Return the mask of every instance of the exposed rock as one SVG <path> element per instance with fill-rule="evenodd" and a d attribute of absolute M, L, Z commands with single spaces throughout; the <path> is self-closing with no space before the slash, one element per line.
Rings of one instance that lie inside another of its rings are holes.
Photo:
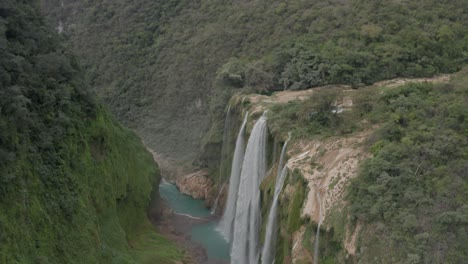
<path fill-rule="evenodd" d="M 291 157 L 288 162 L 288 167 L 292 169 L 296 168 L 300 170 L 304 177 L 308 182 L 309 192 L 302 211 L 302 216 L 308 216 L 316 222 L 319 222 L 319 204 L 317 198 L 316 191 L 320 191 L 321 203 L 324 209 L 323 216 L 325 220 L 331 208 L 336 202 L 340 200 L 344 190 L 345 185 L 349 179 L 355 177 L 357 173 L 359 162 L 367 156 L 361 144 L 371 131 L 366 131 L 348 137 L 330 138 L 325 140 L 305 141 L 299 141 L 290 148 L 299 154 L 290 153 Z"/>
<path fill-rule="evenodd" d="M 432 83 L 444 83 L 449 82 L 452 75 L 448 74 L 443 74 L 445 75 L 441 75 L 430 78 L 399 78 L 388 80 L 377 82 L 373 84 L 373 86 L 378 87 L 386 86 L 387 87 L 396 87 L 409 83 L 423 83 L 427 82 Z"/>
<path fill-rule="evenodd" d="M 354 256 L 356 252 L 356 244 L 357 236 L 359 233 L 362 227 L 361 223 L 358 223 L 355 228 L 353 232 L 351 232 L 350 228 L 347 228 L 346 231 L 346 237 L 344 242 L 344 246 L 346 250 L 348 253 L 349 254 Z"/>
<path fill-rule="evenodd" d="M 175 182 L 181 192 L 185 194 L 189 195 L 197 199 L 203 199 L 206 201 L 214 199 L 212 194 L 213 182 L 208 176 L 208 172 L 201 170 L 187 175 L 185 175 L 177 178 Z"/>
<path fill-rule="evenodd" d="M 306 227 L 303 225 L 298 231 L 293 234 L 292 241 L 293 245 L 292 250 L 292 263 L 311 263 L 313 262 L 313 258 L 310 254 L 309 252 L 304 246 L 302 242 L 305 239 L 312 239 L 310 238 L 304 238 L 305 230 L 306 232 Z"/>

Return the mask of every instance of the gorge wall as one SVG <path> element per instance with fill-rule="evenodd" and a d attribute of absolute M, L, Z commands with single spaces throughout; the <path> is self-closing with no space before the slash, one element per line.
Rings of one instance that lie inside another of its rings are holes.
<path fill-rule="evenodd" d="M 383 149 L 406 144 L 412 148 L 419 148 L 416 144 L 389 137 L 394 126 L 408 137 L 419 136 L 418 127 L 422 124 L 438 127 L 439 131 L 450 130 L 458 133 L 462 132 L 467 122 L 458 123 L 457 118 L 466 114 L 466 110 L 458 109 L 453 114 L 452 127 L 429 121 L 425 115 L 416 118 L 413 111 L 419 111 L 407 104 L 413 100 L 419 101 L 417 106 L 428 111 L 446 99 L 437 112 L 444 115 L 442 109 L 466 102 L 466 97 L 455 99 L 466 91 L 465 70 L 454 75 L 422 79 L 406 79 L 394 80 L 355 90 L 345 86 L 330 86 L 301 91 L 289 91 L 277 92 L 269 96 L 254 94 L 238 94 L 230 100 L 231 122 L 249 112 L 246 139 L 254 123 L 264 111 L 268 110 L 269 141 L 267 174 L 261 185 L 261 198 L 262 228 L 259 244 L 263 245 L 269 209 L 275 192 L 275 179 L 278 173 L 277 165 L 281 147 L 289 131 L 293 136 L 287 150 L 287 166 L 290 172 L 279 198 L 278 235 L 274 258 L 280 263 L 314 263 L 317 223 L 322 222 L 318 252 L 319 263 L 375 263 L 389 263 L 413 261 L 417 263 L 427 261 L 428 256 L 437 257 L 436 263 L 446 261 L 455 263 L 464 258 L 462 245 L 465 222 L 458 217 L 448 221 L 461 229 L 452 233 L 454 237 L 438 240 L 445 235 L 442 222 L 435 220 L 448 215 L 463 215 L 463 204 L 459 203 L 452 209 L 445 208 L 440 211 L 428 208 L 446 201 L 444 195 L 431 197 L 433 205 L 418 205 L 416 211 L 422 222 L 412 223 L 419 228 L 409 229 L 400 225 L 409 224 L 400 218 L 413 205 L 405 201 L 425 179 L 414 178 L 405 186 L 389 184 L 382 179 L 393 173 L 375 162 L 382 153 L 388 153 Z M 393 209 L 385 208 L 370 221 L 367 214 L 376 214 L 372 211 L 382 198 L 372 198 L 378 203 L 368 202 L 372 206 L 367 213 L 362 213 L 363 199 L 373 194 L 387 198 L 391 194 L 395 206 L 401 210 L 399 214 L 385 215 Z M 409 169 L 413 178 L 422 169 L 419 165 L 412 170 L 403 166 L 414 166 L 405 162 L 406 155 L 397 154 L 392 160 L 387 157 L 385 162 L 393 162 L 393 168 Z M 411 118 L 407 124 L 398 124 L 398 120 L 388 120 L 385 113 L 395 115 L 395 110 L 406 100 L 404 111 L 399 113 L 399 118 Z M 456 245 L 442 256 L 431 248 L 440 243 Z M 429 181 L 437 179 L 435 172 L 438 163 L 424 169 Z M 461 170 L 444 174 L 455 181 L 460 181 L 464 174 Z M 417 249 L 413 248 L 422 234 L 426 237 L 426 245 Z M 454 191 L 461 195 L 463 191 L 449 184 L 441 189 Z M 463 155 L 454 154 L 453 158 L 463 167 Z M 428 162 L 429 157 L 424 154 L 417 154 L 419 162 Z M 406 247 L 393 244 L 403 236 L 406 240 Z M 382 170 L 371 181 L 368 177 L 372 170 Z M 401 187 L 405 196 L 392 196 Z M 431 151 L 442 146 L 436 144 L 426 146 Z M 397 230 L 402 235 L 399 239 L 390 234 Z M 392 176 L 395 181 L 404 173 L 400 171 Z M 459 149 L 465 148 L 466 141 L 460 141 Z M 214 178 L 220 187 L 224 179 Z M 428 229 L 427 221 L 438 229 Z M 437 114 L 431 118 L 437 120 L 442 117 Z M 387 98 L 397 98 L 386 102 Z M 377 193 L 373 188 L 381 188 Z M 377 235 L 382 241 L 375 240 Z M 390 243 L 396 247 L 387 247 Z M 389 233 L 381 233 L 386 229 Z"/>
<path fill-rule="evenodd" d="M 151 261 L 159 263 L 171 263 L 182 258 L 181 253 L 172 243 L 158 234 L 149 222 L 147 215 L 150 203 L 158 200 L 157 188 L 160 178 L 158 167 L 137 136 L 117 123 L 96 99 L 83 77 L 84 73 L 73 54 L 64 47 L 58 36 L 45 22 L 35 1 L 7 1 L 0 3 L 0 263 L 147 263 Z"/>

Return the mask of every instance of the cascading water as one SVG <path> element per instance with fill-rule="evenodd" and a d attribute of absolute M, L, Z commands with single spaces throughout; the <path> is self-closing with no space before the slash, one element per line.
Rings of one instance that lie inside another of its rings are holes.
<path fill-rule="evenodd" d="M 229 153 L 229 142 L 228 142 L 230 137 L 231 109 L 232 108 L 229 104 L 226 112 L 226 116 L 224 124 L 223 138 L 222 145 L 220 160 L 220 171 L 219 173 L 220 181 L 224 181 L 226 177 L 227 171 L 226 161 L 228 153 Z M 225 187 L 226 183 L 227 182 L 225 182 L 220 189 L 216 198 L 212 209 L 211 212 L 212 215 L 216 213 L 218 205 L 219 199 Z"/>
<path fill-rule="evenodd" d="M 278 165 L 277 180 L 280 175 L 281 169 L 284 165 L 284 160 L 286 152 L 287 146 L 288 143 L 291 137 L 291 132 L 288 133 L 288 138 L 285 142 L 282 149 L 280 156 L 280 159 Z"/>
<path fill-rule="evenodd" d="M 314 246 L 314 264 L 318 264 L 319 250 L 319 239 L 320 227 L 323 219 L 322 213 L 322 209 L 321 198 L 318 190 L 317 189 L 316 194 L 317 201 L 319 205 L 319 220 L 318 224 L 317 229 Z"/>
<path fill-rule="evenodd" d="M 247 145 L 242 168 L 237 200 L 234 224 L 234 235 L 231 252 L 231 263 L 236 264 L 257 264 L 259 255 L 258 246 L 258 240 L 261 223 L 260 200 L 260 193 L 259 186 L 265 175 L 266 161 L 266 143 L 267 133 L 266 118 L 265 114 L 257 121 L 253 129 Z"/>
<path fill-rule="evenodd" d="M 234 220 L 236 212 L 236 204 L 241 172 L 243 160 L 244 160 L 245 144 L 244 140 L 245 128 L 247 121 L 248 115 L 248 111 L 245 116 L 238 135 L 236 141 L 233 159 L 229 184 L 228 195 L 225 210 L 219 225 L 219 229 L 227 241 L 231 241 L 233 236 Z"/>
<path fill-rule="evenodd" d="M 269 264 L 274 263 L 274 254 L 273 254 L 276 243 L 277 216 L 278 203 L 278 199 L 280 194 L 286 177 L 288 173 L 288 169 L 286 165 L 284 165 L 280 175 L 277 180 L 275 187 L 275 192 L 274 197 L 269 214 L 267 223 L 267 227 L 265 237 L 265 241 L 263 246 L 261 264 Z"/>
<path fill-rule="evenodd" d="M 286 152 L 287 146 L 290 136 L 290 134 L 288 140 L 284 143 L 281 154 L 280 159 L 278 166 L 278 170 L 275 187 L 275 191 L 268 218 L 264 243 L 262 251 L 261 260 L 261 264 L 270 264 L 274 262 L 274 258 L 273 249 L 275 248 L 276 242 L 277 218 L 277 214 L 278 202 L 279 196 L 283 187 L 284 181 L 287 175 L 288 171 L 287 167 L 284 163 L 284 157 Z"/>
<path fill-rule="evenodd" d="M 220 196 L 221 196 L 223 190 L 224 190 L 226 183 L 224 183 L 221 188 L 217 195 L 212 209 L 211 212 L 212 215 L 215 214 L 218 206 Z"/>

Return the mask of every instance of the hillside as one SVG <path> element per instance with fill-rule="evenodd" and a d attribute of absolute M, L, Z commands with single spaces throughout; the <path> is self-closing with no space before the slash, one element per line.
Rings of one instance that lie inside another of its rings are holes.
<path fill-rule="evenodd" d="M 200 148 L 220 148 L 221 134 L 211 146 L 204 146 L 207 140 L 206 133 L 212 125 L 211 134 L 222 129 L 222 112 L 232 92 L 242 89 L 250 89 L 263 92 L 286 89 L 303 89 L 326 84 L 347 84 L 357 87 L 396 77 L 418 77 L 458 71 L 467 62 L 468 42 L 468 19 L 465 0 L 447 1 L 426 0 L 422 1 L 372 1 L 355 0 L 303 1 L 299 0 L 281 1 L 186 1 L 182 0 L 154 1 L 104 0 L 100 1 L 44 0 L 43 6 L 53 25 L 59 27 L 70 45 L 80 56 L 87 69 L 88 77 L 97 92 L 118 119 L 137 131 L 149 146 L 169 160 L 190 163 L 195 159 Z M 203 157 L 199 164 L 213 166 L 213 157 Z"/>
<path fill-rule="evenodd" d="M 137 136 L 115 122 L 97 100 L 84 79 L 84 73 L 78 65 L 76 57 L 66 49 L 55 32 L 47 26 L 35 1 L 7 1 L 0 3 L 0 263 L 26 263 L 170 263 L 181 258 L 181 254 L 169 241 L 157 234 L 147 218 L 147 212 L 151 201 L 158 199 L 156 187 L 160 179 L 158 167 Z"/>
<path fill-rule="evenodd" d="M 60 0 L 42 0 L 42 10 L 70 49 L 77 53 L 86 71 L 84 77 L 115 117 L 139 134 L 161 164 L 164 177 L 185 175 L 176 182 L 182 191 L 193 194 L 192 186 L 209 203 L 233 201 L 233 218 L 226 234 L 233 235 L 231 257 L 233 263 L 245 264 L 247 247 L 249 263 L 256 263 L 267 233 L 267 223 L 271 202 L 278 201 L 277 225 L 272 224 L 276 246 L 267 257 L 275 259 L 275 263 L 462 263 L 468 258 L 467 133 L 468 14 L 465 0 L 377 1 L 354 0 L 222 1 L 210 0 L 190 1 L 180 0 L 158 1 L 103 0 L 97 1 Z M 282 176 L 277 160 L 290 131 L 291 135 L 286 156 L 288 173 L 277 193 L 276 181 Z M 238 185 L 227 195 L 229 177 L 233 177 Z M 246 127 L 240 129 L 244 116 L 248 113 Z M 233 162 L 237 144 L 239 161 Z M 238 143 L 236 132 L 245 131 Z"/>
<path fill-rule="evenodd" d="M 276 92 L 269 96 L 254 94 L 238 94 L 231 101 L 231 109 L 239 115 L 248 111 L 251 117 L 251 123 L 267 109 L 270 136 L 268 152 L 270 168 L 266 178 L 262 183 L 262 215 L 266 218 L 273 194 L 276 171 L 275 158 L 289 131 L 292 137 L 288 145 L 287 165 L 290 172 L 280 197 L 279 229 L 276 250 L 276 263 L 312 263 L 314 258 L 315 236 L 318 223 L 322 221 L 319 249 L 319 263 L 462 263 L 466 258 L 468 233 L 467 208 L 467 129 L 468 82 L 466 77 L 467 67 L 455 74 L 423 79 L 398 79 L 355 90 L 348 86 L 328 86 L 300 91 L 286 91 Z"/>

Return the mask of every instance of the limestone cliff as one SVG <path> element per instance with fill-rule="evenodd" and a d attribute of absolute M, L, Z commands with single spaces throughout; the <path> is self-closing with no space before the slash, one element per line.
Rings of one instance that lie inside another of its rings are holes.
<path fill-rule="evenodd" d="M 373 148 L 369 148 L 380 128 L 379 123 L 371 123 L 365 119 L 359 120 L 357 124 L 347 124 L 339 126 L 334 130 L 322 130 L 318 132 L 311 127 L 308 134 L 300 134 L 303 127 L 296 125 L 302 114 L 313 120 L 318 114 L 320 105 L 313 100 L 327 100 L 322 94 L 335 92 L 340 95 L 332 101 L 326 111 L 333 114 L 332 118 L 353 118 L 349 112 L 358 112 L 366 101 L 364 91 L 371 91 L 382 94 L 389 93 L 394 89 L 408 85 L 422 83 L 426 85 L 436 84 L 447 85 L 452 76 L 445 75 L 423 79 L 397 79 L 379 83 L 358 92 L 346 86 L 329 86 L 300 91 L 288 91 L 278 92 L 268 96 L 255 94 L 234 96 L 231 100 L 231 106 L 239 114 L 248 111 L 251 116 L 250 123 L 265 110 L 269 110 L 269 123 L 271 138 L 269 152 L 270 171 L 262 184 L 262 213 L 266 218 L 273 191 L 276 172 L 276 158 L 288 128 L 293 128 L 293 138 L 288 148 L 288 159 L 287 163 L 290 173 L 280 198 L 280 218 L 279 243 L 277 250 L 277 261 L 284 263 L 311 263 L 313 259 L 313 248 L 316 224 L 323 219 L 321 238 L 324 244 L 320 246 L 321 260 L 332 259 L 338 262 L 353 263 L 367 254 L 362 255 L 362 248 L 358 250 L 360 244 L 359 237 L 365 225 L 359 221 L 352 221 L 350 217 L 347 194 L 349 184 L 362 171 L 362 163 L 374 155 Z M 319 219 L 319 210 L 322 209 L 322 219 Z M 313 104 L 312 108 L 307 108 L 307 104 Z M 294 113 L 288 112 L 290 107 Z M 248 125 L 248 130 L 252 127 Z"/>

